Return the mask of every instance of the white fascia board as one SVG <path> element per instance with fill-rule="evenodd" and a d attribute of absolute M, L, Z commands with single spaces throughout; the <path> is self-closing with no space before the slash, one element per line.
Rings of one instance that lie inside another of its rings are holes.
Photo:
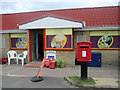
<path fill-rule="evenodd" d="M 26 33 L 28 31 L 24 30 L 0 30 L 0 33 Z"/>
<path fill-rule="evenodd" d="M 45 17 L 47 18 L 43 18 L 29 23 L 24 24 L 19 26 L 19 29 L 34 29 L 47 28 L 76 28 L 74 27 L 78 28 L 82 28 L 82 23 L 70 21 L 62 19 L 55 18 L 51 17 Z"/>

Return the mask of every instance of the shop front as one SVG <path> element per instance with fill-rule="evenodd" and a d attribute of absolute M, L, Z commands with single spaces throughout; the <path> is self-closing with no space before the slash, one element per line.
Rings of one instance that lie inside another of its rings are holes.
<path fill-rule="evenodd" d="M 82 23 L 78 22 L 75 22 L 67 20 L 56 18 L 50 17 L 46 17 L 44 18 L 30 22 L 25 24 L 19 25 L 19 29 L 26 30 L 27 30 L 28 46 L 28 51 L 29 53 L 28 58 L 28 62 L 32 62 L 34 60 L 41 60 L 45 57 L 46 59 L 47 55 L 47 52 L 51 51 L 55 51 L 55 56 L 58 61 L 63 60 L 65 61 L 66 65 L 73 66 L 75 65 L 75 57 L 74 40 L 74 29 L 77 28 L 83 28 Z"/>

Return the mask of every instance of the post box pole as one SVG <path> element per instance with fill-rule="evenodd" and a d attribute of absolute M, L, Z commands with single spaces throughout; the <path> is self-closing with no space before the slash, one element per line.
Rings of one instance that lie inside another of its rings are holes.
<path fill-rule="evenodd" d="M 87 79 L 87 63 L 89 62 L 81 62 L 81 79 Z"/>

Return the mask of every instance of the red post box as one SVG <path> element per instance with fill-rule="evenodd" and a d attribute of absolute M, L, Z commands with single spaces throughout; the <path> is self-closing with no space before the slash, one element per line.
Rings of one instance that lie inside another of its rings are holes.
<path fill-rule="evenodd" d="M 83 62 L 87 62 L 91 61 L 91 46 L 92 42 L 84 41 L 80 41 L 82 42 L 77 42 L 77 61 Z"/>

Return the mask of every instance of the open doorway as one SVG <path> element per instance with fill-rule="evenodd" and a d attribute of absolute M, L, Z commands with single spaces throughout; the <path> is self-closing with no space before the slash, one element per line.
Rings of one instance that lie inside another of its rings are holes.
<path fill-rule="evenodd" d="M 43 30 L 39 30 L 38 35 L 38 60 L 42 60 L 44 57 L 43 42 Z"/>
<path fill-rule="evenodd" d="M 44 57 L 43 44 L 43 34 L 39 34 L 41 35 L 38 35 L 38 58 L 41 59 Z"/>

